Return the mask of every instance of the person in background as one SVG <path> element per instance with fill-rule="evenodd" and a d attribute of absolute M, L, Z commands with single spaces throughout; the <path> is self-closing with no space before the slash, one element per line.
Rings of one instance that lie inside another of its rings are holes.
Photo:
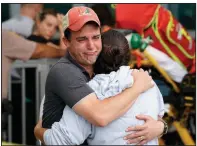
<path fill-rule="evenodd" d="M 41 13 L 39 14 L 36 20 L 36 21 L 33 32 L 27 39 L 30 40 L 37 42 L 42 43 L 49 45 L 50 45 L 57 48 L 66 49 L 66 47 L 63 43 L 62 38 L 63 37 L 62 22 L 63 15 L 58 13 L 53 9 L 46 9 Z M 57 31 L 58 29 L 59 31 L 60 37 L 59 41 L 60 40 L 58 44 L 55 44 L 56 42 L 52 40 L 52 39 Z"/>
<path fill-rule="evenodd" d="M 65 50 L 57 49 L 53 47 L 43 44 L 27 40 L 24 38 L 14 33 L 6 30 L 2 30 L 2 128 L 6 125 L 7 121 L 7 117 L 10 112 L 11 114 L 12 108 L 11 101 L 9 101 L 7 96 L 8 92 L 8 77 L 10 72 L 11 66 L 14 61 L 18 59 L 21 60 L 26 61 L 30 59 L 47 58 L 55 58 L 60 57 L 65 55 Z"/>
<path fill-rule="evenodd" d="M 14 32 L 26 38 L 27 37 L 31 35 L 33 30 L 33 25 L 34 27 L 36 17 L 43 9 L 43 4 L 19 4 L 21 5 L 20 9 L 20 13 L 17 15 L 7 20 L 2 23 L 2 30 L 6 30 Z M 12 77 L 20 79 L 21 77 L 21 75 L 19 69 L 16 68 L 11 70 L 11 75 Z"/>
<path fill-rule="evenodd" d="M 21 4 L 20 13 L 19 15 L 9 19 L 9 20 L 3 22 L 2 25 L 2 29 L 3 29 L 7 30 L 12 31 L 24 37 L 27 37 L 32 34 L 33 28 L 35 21 L 36 16 L 41 12 L 43 8 L 43 4 Z"/>

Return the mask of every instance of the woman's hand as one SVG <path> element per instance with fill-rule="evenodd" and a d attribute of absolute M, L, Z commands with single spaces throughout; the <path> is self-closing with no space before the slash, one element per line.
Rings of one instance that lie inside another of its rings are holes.
<path fill-rule="evenodd" d="M 128 127 L 126 131 L 127 132 L 135 131 L 131 134 L 129 134 L 123 138 L 125 139 L 123 140 L 127 140 L 128 145 L 129 144 L 136 143 L 139 145 L 143 145 L 147 143 L 149 141 L 154 140 L 152 139 L 156 138 L 161 135 L 164 129 L 164 125 L 163 122 L 155 120 L 151 117 L 146 115 L 139 115 L 135 117 L 140 120 L 144 120 L 146 122 L 142 125 L 132 127 Z"/>
<path fill-rule="evenodd" d="M 59 13 L 57 14 L 58 26 L 61 31 L 62 29 L 62 23 L 64 15 Z"/>
<path fill-rule="evenodd" d="M 63 25 L 62 24 L 64 15 L 59 13 L 57 15 L 58 25 L 60 36 L 60 46 L 59 44 L 60 49 L 65 50 L 67 50 L 67 46 L 64 44 L 63 40 L 64 34 L 63 29 Z"/>

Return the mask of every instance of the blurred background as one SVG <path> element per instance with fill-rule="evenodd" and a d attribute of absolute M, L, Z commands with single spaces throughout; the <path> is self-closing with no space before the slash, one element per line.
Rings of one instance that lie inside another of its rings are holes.
<path fill-rule="evenodd" d="M 178 4 L 160 4 L 172 12 L 174 17 L 179 20 L 179 21 L 184 27 L 188 29 L 190 34 L 194 37 L 195 37 L 196 23 L 196 4 L 188 3 L 182 3 Z M 19 14 L 20 10 L 20 4 L 2 4 L 2 10 L 1 20 L 2 22 L 7 20 L 10 18 L 15 16 Z M 64 4 L 66 3 L 61 4 L 57 4 L 51 3 L 53 4 L 47 3 L 49 4 L 44 4 L 44 8 L 53 8 L 57 10 L 60 13 L 66 14 L 66 13 L 72 6 L 83 5 L 91 7 L 92 6 L 96 4 Z"/>
<path fill-rule="evenodd" d="M 60 57 L 52 57 L 50 58 L 44 58 L 34 59 L 24 62 L 20 60 L 16 60 L 12 66 L 12 70 L 10 73 L 8 81 L 8 99 L 12 101 L 14 109 L 11 116 L 10 114 L 7 123 L 7 128 L 2 130 L 2 140 L 9 142 L 22 144 L 33 145 L 38 144 L 34 136 L 33 131 L 37 121 L 39 118 L 39 114 L 40 104 L 41 100 L 44 95 L 45 82 L 48 72 L 50 68 Z M 170 126 L 169 130 L 169 134 L 164 136 L 163 141 L 166 145 L 183 145 L 187 144 L 187 140 L 185 141 L 183 140 L 188 138 L 189 142 L 194 141 L 195 143 L 196 129 L 196 113 L 194 101 L 192 98 L 193 103 L 192 110 L 188 108 L 181 108 L 173 103 L 177 102 L 176 100 L 172 102 L 173 108 L 169 110 L 174 114 L 178 112 L 178 114 L 172 116 L 166 115 L 166 119 Z M 183 26 L 192 38 L 196 41 L 196 4 L 188 4 L 160 4 L 165 8 L 171 11 L 173 15 Z M 12 18 L 16 17 L 20 15 L 21 9 L 21 4 L 11 4 L 1 3 L 1 18 L 2 24 Z M 49 3 L 45 4 L 41 4 L 40 9 L 36 15 L 46 9 L 50 8 L 54 9 L 57 13 L 66 14 L 69 9 L 74 6 L 84 5 L 85 6 L 92 7 L 100 4 L 60 4 Z M 60 34 L 58 30 L 51 38 L 55 44 L 60 41 Z M 182 121 L 183 121 L 185 129 L 181 129 L 180 125 L 177 127 L 172 123 L 175 121 Z M 118 29 L 120 31 L 127 33 L 128 30 Z M 196 92 L 196 89 L 194 89 L 190 92 Z M 181 117 L 186 113 L 186 117 Z M 113 4 L 104 4 L 110 6 Z M 110 13 L 108 10 L 106 13 Z M 1 28 L 4 29 L 4 26 Z M 37 18 L 33 18 L 33 20 Z M 11 25 L 15 25 L 14 23 Z M 6 30 L 6 23 L 5 28 Z"/>

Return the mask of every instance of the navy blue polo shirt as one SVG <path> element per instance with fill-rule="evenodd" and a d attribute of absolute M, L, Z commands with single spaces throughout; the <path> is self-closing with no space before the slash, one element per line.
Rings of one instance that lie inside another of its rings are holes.
<path fill-rule="evenodd" d="M 86 83 L 90 80 L 90 77 L 87 71 L 82 67 L 73 59 L 69 53 L 68 53 L 58 61 L 51 69 L 48 74 L 46 82 L 45 91 L 45 100 L 43 114 L 42 121 L 43 119 L 42 126 L 45 128 L 51 128 L 52 124 L 55 122 L 61 121 L 60 120 L 63 114 L 63 110 L 67 104 L 71 109 L 78 101 L 79 101 L 86 96 L 94 92 Z"/>

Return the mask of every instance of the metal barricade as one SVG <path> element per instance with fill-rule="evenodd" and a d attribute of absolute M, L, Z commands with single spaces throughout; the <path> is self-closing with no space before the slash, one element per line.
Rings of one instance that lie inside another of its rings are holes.
<path fill-rule="evenodd" d="M 31 68 L 35 68 L 35 77 L 36 81 L 35 88 L 36 93 L 34 94 L 36 95 L 35 100 L 36 101 L 35 106 L 36 111 L 35 112 L 36 115 L 34 116 L 36 117 L 35 122 L 37 122 L 39 117 L 39 112 L 41 100 L 45 93 L 45 84 L 48 73 L 53 64 L 57 62 L 60 59 L 38 59 L 36 60 L 30 60 L 26 62 L 21 61 L 17 60 L 13 65 L 12 68 L 15 69 L 21 69 L 22 71 L 20 80 L 16 82 L 20 84 L 21 84 L 21 102 L 22 107 L 19 108 L 21 108 L 22 115 L 21 115 L 22 119 L 21 118 L 22 124 L 21 122 L 22 126 L 21 131 L 17 131 L 19 132 L 17 133 L 22 135 L 22 139 L 21 144 L 27 144 L 26 141 L 27 134 L 26 133 L 26 124 L 26 115 L 29 113 L 26 113 L 26 88 L 25 83 L 26 83 L 25 79 L 26 76 L 25 69 Z M 12 123 L 14 122 L 12 117 L 10 114 L 8 121 L 8 140 L 9 142 L 13 142 L 13 132 Z M 12 79 L 11 74 L 9 77 L 9 92 L 8 97 L 11 101 L 12 99 L 12 86 L 14 83 L 14 81 Z M 21 114 L 21 113 L 17 113 L 20 114 Z"/>

